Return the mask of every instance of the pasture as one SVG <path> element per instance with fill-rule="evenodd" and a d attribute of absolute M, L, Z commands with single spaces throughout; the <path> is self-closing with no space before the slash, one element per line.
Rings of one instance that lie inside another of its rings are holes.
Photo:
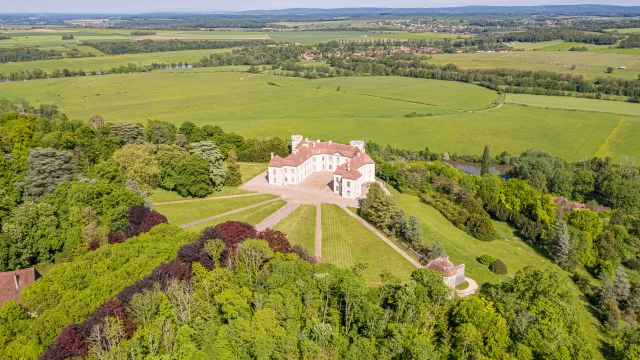
<path fill-rule="evenodd" d="M 168 64 L 181 62 L 191 64 L 213 53 L 231 52 L 231 49 L 212 49 L 210 50 L 193 50 L 149 53 L 114 55 L 106 55 L 93 57 L 77 58 L 67 58 L 52 60 L 44 60 L 25 62 L 0 63 L 0 73 L 6 73 L 26 70 L 39 69 L 49 73 L 56 69 L 63 70 L 61 69 L 92 71 L 98 71 L 111 69 L 113 67 L 125 66 L 131 64 L 141 66 L 156 63 L 164 63 Z"/>
<path fill-rule="evenodd" d="M 248 223 L 255 226 L 282 207 L 287 203 L 281 199 L 277 201 L 271 202 L 260 206 L 222 217 L 215 219 L 190 226 L 184 229 L 191 232 L 200 232 L 209 227 L 228 221 L 236 221 Z"/>
<path fill-rule="evenodd" d="M 154 209 L 167 217 L 170 224 L 175 225 L 182 225 L 191 222 L 227 212 L 269 200 L 275 197 L 271 195 L 258 195 L 252 196 L 218 199 L 200 199 L 189 202 L 161 205 L 155 205 Z M 249 209 L 254 211 L 256 209 Z"/>
<path fill-rule="evenodd" d="M 578 316 L 592 347 L 598 349 L 600 342 L 598 328 L 602 325 L 588 310 L 589 304 L 570 278 L 570 274 L 563 271 L 550 260 L 541 255 L 533 248 L 515 235 L 515 230 L 505 223 L 493 221 L 501 239 L 488 242 L 477 240 L 453 225 L 434 208 L 421 202 L 416 196 L 398 194 L 396 190 L 390 189 L 399 207 L 403 208 L 408 216 L 417 216 L 425 237 L 425 243 L 440 241 L 446 253 L 454 264 L 465 263 L 465 275 L 470 277 L 480 284 L 485 283 L 495 284 L 506 279 L 506 275 L 496 275 L 489 271 L 487 266 L 480 264 L 476 259 L 484 254 L 489 254 L 502 260 L 507 266 L 510 277 L 519 270 L 529 266 L 561 272 L 563 276 L 563 285 L 569 289 L 572 295 L 572 299 L 578 312 Z M 596 356 L 601 353 L 596 351 Z"/>
<path fill-rule="evenodd" d="M 506 94 L 505 102 L 509 103 L 525 105 L 534 107 L 577 110 L 600 112 L 619 114 L 640 116 L 640 105 L 638 104 L 620 101 L 614 101 L 569 97 L 544 96 L 524 94 Z"/>
<path fill-rule="evenodd" d="M 316 214 L 316 205 L 302 205 L 273 227 L 275 230 L 281 231 L 286 234 L 292 245 L 300 245 L 308 251 L 310 256 L 315 256 L 315 236 Z"/>
<path fill-rule="evenodd" d="M 640 57 L 629 54 L 610 52 L 612 50 L 600 50 L 593 52 L 547 51 L 518 51 L 502 53 L 474 53 L 452 54 L 436 54 L 429 62 L 442 64 L 453 63 L 462 68 L 510 68 L 522 70 L 545 70 L 559 72 L 582 74 L 590 78 L 612 76 L 631 80 L 637 79 L 640 68 Z M 615 69 L 613 73 L 605 73 L 608 66 Z M 626 66 L 628 70 L 617 70 L 621 66 Z M 571 71 L 572 66 L 577 67 Z"/>
<path fill-rule="evenodd" d="M 369 264 L 364 276 L 365 280 L 370 283 L 376 283 L 380 281 L 379 274 L 385 270 L 390 272 L 403 281 L 408 280 L 410 275 L 416 268 L 409 262 L 356 220 L 346 213 L 343 209 L 336 205 L 322 204 L 322 256 L 326 262 L 331 263 L 343 268 L 349 268 L 359 261 L 365 261 Z"/>
<path fill-rule="evenodd" d="M 6 98 L 16 103 L 27 100 L 33 105 L 54 103 L 71 118 L 85 120 L 95 113 L 112 122 L 144 122 L 148 119 L 164 120 L 178 124 L 188 120 L 201 126 L 206 124 L 219 125 L 226 131 L 249 137 L 266 138 L 276 136 L 287 138 L 292 134 L 343 142 L 355 139 L 369 140 L 415 150 L 428 147 L 433 151 L 463 154 L 479 154 L 487 143 L 495 152 L 506 151 L 516 154 L 529 148 L 542 149 L 570 161 L 593 157 L 608 138 L 614 158 L 626 155 L 640 157 L 640 148 L 636 144 L 638 117 L 589 111 L 549 109 L 508 104 L 492 109 L 499 94 L 486 89 L 463 83 L 396 77 L 363 77 L 310 80 L 269 75 L 250 76 L 236 73 L 204 72 L 188 70 L 41 80 L 0 84 L 0 98 Z M 623 118 L 626 123 L 612 140 L 609 136 Z M 435 115 L 409 118 L 403 115 L 412 112 Z"/>

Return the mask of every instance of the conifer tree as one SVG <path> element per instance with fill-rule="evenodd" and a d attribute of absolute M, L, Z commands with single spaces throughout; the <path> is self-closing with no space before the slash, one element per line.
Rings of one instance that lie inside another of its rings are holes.
<path fill-rule="evenodd" d="M 551 253 L 553 258 L 556 263 L 562 266 L 566 266 L 569 259 L 569 255 L 571 248 L 570 239 L 568 231 L 567 223 L 562 220 L 558 220 L 556 225 L 552 236 L 551 247 Z"/>
<path fill-rule="evenodd" d="M 490 173 L 489 167 L 490 165 L 490 152 L 489 147 L 487 144 L 484 149 L 482 160 L 481 175 L 482 176 L 489 175 Z"/>

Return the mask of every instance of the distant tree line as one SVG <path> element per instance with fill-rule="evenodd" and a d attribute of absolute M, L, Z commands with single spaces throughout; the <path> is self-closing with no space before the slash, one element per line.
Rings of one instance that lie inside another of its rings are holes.
<path fill-rule="evenodd" d="M 554 95 L 558 92 L 597 93 L 625 96 L 632 98 L 640 97 L 640 81 L 609 77 L 590 79 L 582 75 L 539 70 L 539 71 L 502 68 L 484 69 L 465 69 L 459 68 L 454 64 L 431 64 L 421 61 L 416 55 L 404 54 L 400 56 L 393 54 L 373 57 L 353 57 L 347 58 L 331 57 L 328 63 L 332 66 L 330 76 L 355 76 L 364 75 L 387 76 L 402 76 L 471 83 L 478 85 L 500 92 L 509 92 L 511 88 L 526 89 L 540 89 L 540 93 Z"/>
<path fill-rule="evenodd" d="M 138 30 L 130 32 L 130 35 L 135 36 L 143 36 L 152 35 L 156 35 L 157 33 L 156 31 Z"/>
<path fill-rule="evenodd" d="M 219 41 L 203 40 L 195 41 L 173 40 L 160 41 L 148 40 L 142 40 L 130 42 L 94 42 L 84 41 L 82 45 L 90 46 L 108 55 L 129 54 L 191 50 L 210 49 L 219 49 L 232 48 L 244 46 L 255 46 L 259 45 L 276 44 L 271 40 L 254 40 L 232 41 Z"/>
<path fill-rule="evenodd" d="M 487 42 L 540 42 L 554 40 L 563 40 L 569 42 L 578 42 L 599 45 L 614 45 L 619 38 L 619 36 L 606 33 L 599 33 L 595 34 L 582 31 L 564 28 L 558 28 L 556 29 L 544 29 L 515 32 L 504 34 L 490 35 L 485 37 L 461 39 L 456 42 L 457 46 L 475 46 Z"/>
<path fill-rule="evenodd" d="M 621 41 L 619 45 L 619 48 L 640 48 L 640 35 L 634 34 L 630 34 L 629 37 Z"/>
<path fill-rule="evenodd" d="M 60 59 L 63 57 L 61 52 L 56 50 L 41 50 L 34 47 L 0 47 L 0 63 L 30 61 L 45 60 Z"/>

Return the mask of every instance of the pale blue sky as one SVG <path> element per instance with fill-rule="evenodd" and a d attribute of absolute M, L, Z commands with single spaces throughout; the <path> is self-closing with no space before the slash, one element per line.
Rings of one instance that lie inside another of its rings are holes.
<path fill-rule="evenodd" d="M 472 5 L 507 5 L 511 6 L 524 5 L 543 5 L 553 4 L 558 5 L 590 3 L 624 5 L 638 5 L 638 0 L 575 0 L 525 0 L 516 0 L 507 3 L 503 0 L 364 0 L 242 0 L 238 1 L 202 0 L 45 0 L 0 0 L 0 13 L 31 12 L 45 13 L 50 12 L 64 12 L 85 13 L 104 12 L 121 13 L 167 11 L 198 11 L 217 10 L 234 11 L 238 10 L 277 9 L 297 7 L 306 8 L 375 7 L 442 7 Z"/>

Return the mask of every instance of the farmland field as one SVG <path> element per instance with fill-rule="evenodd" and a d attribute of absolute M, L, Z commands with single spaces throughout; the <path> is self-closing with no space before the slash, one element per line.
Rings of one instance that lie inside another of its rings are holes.
<path fill-rule="evenodd" d="M 625 125 L 609 145 L 615 158 L 624 155 L 640 157 L 640 148 L 632 141 L 639 119 L 633 116 L 586 111 L 578 113 L 569 110 L 536 108 L 509 104 L 492 109 L 499 94 L 486 89 L 463 83 L 396 77 L 367 77 L 312 80 L 269 75 L 246 76 L 238 73 L 203 72 L 190 70 L 54 79 L 7 83 L 0 85 L 0 98 L 6 98 L 14 102 L 29 101 L 34 105 L 53 102 L 72 119 L 86 119 L 98 113 L 110 122 L 143 122 L 147 119 L 164 120 L 178 124 L 188 120 L 200 125 L 213 124 L 247 137 L 266 138 L 276 136 L 287 138 L 296 132 L 314 138 L 348 141 L 356 138 L 413 149 L 423 149 L 427 146 L 433 151 L 478 155 L 487 144 L 497 151 L 505 150 L 514 154 L 530 148 L 541 149 L 569 160 L 593 157 L 621 120 L 626 118 Z M 412 112 L 431 113 L 435 116 L 407 118 L 403 115 Z"/>
<path fill-rule="evenodd" d="M 628 102 L 600 100 L 580 98 L 568 97 L 545 96 L 522 94 L 506 94 L 505 102 L 510 103 L 519 104 L 536 107 L 565 109 L 591 111 L 629 115 L 635 115 L 640 116 L 640 105 Z"/>
<path fill-rule="evenodd" d="M 24 70 L 29 70 L 37 68 L 49 73 L 54 69 L 61 69 L 92 71 L 106 70 L 123 65 L 132 64 L 140 66 L 155 63 L 193 63 L 213 53 L 230 52 L 232 49 L 213 49 L 211 50 L 195 50 L 164 52 L 117 55 L 110 55 L 80 58 L 67 58 L 56 60 L 45 60 L 25 62 L 4 63 L 0 64 L 0 73 L 6 73 Z"/>
<path fill-rule="evenodd" d="M 191 232 L 199 232 L 211 226 L 228 221 L 234 221 L 245 222 L 255 226 L 282 207 L 287 203 L 282 200 L 278 200 L 253 208 L 236 213 L 215 219 L 190 226 L 184 229 Z"/>
<path fill-rule="evenodd" d="M 276 225 L 274 229 L 284 232 L 292 245 L 299 245 L 306 249 L 311 256 L 315 256 L 315 236 L 316 214 L 316 205 L 302 205 Z"/>
<path fill-rule="evenodd" d="M 175 225 L 180 225 L 237 209 L 269 200 L 275 197 L 271 195 L 256 195 L 243 197 L 208 200 L 199 200 L 191 202 L 162 205 L 155 205 L 153 209 L 166 216 L 170 224 Z"/>
<path fill-rule="evenodd" d="M 397 277 L 404 281 L 408 280 L 410 275 L 416 268 L 402 256 L 394 251 L 390 247 L 342 209 L 336 205 L 330 205 L 322 204 L 322 252 L 324 260 L 343 268 L 348 268 L 356 264 L 359 260 L 367 262 L 369 266 L 365 273 L 364 278 L 369 282 L 380 282 L 379 274 L 385 270 L 389 271 Z"/>
<path fill-rule="evenodd" d="M 587 53 L 563 51 L 521 51 L 501 53 L 436 54 L 430 62 L 443 64 L 453 63 L 463 68 L 512 68 L 522 70 L 543 70 L 581 74 L 591 78 L 610 76 L 628 79 L 637 79 L 640 68 L 640 57 L 622 53 L 608 52 L 612 50 L 601 50 Z M 616 69 L 613 73 L 606 73 L 607 66 Z M 626 66 L 628 70 L 617 70 L 621 66 Z M 572 64 L 576 66 L 575 70 L 570 70 Z"/>
<path fill-rule="evenodd" d="M 496 229 L 503 240 L 496 240 L 489 242 L 477 240 L 453 225 L 434 208 L 421 202 L 416 196 L 402 195 L 390 188 L 400 207 L 404 209 L 408 217 L 412 215 L 417 217 L 423 231 L 426 243 L 440 242 L 454 264 L 465 263 L 465 275 L 475 280 L 480 284 L 485 283 L 495 284 L 505 279 L 507 275 L 496 275 L 489 271 L 487 266 L 478 263 L 476 259 L 484 254 L 489 254 L 503 261 L 507 266 L 510 275 L 512 276 L 519 270 L 529 266 L 561 272 L 563 276 L 563 282 L 573 295 L 572 299 L 578 312 L 579 319 L 594 350 L 599 347 L 598 329 L 600 326 L 599 322 L 588 310 L 589 305 L 579 290 L 570 279 L 569 275 L 515 235 L 514 230 L 505 223 L 499 222 L 493 222 Z"/>

